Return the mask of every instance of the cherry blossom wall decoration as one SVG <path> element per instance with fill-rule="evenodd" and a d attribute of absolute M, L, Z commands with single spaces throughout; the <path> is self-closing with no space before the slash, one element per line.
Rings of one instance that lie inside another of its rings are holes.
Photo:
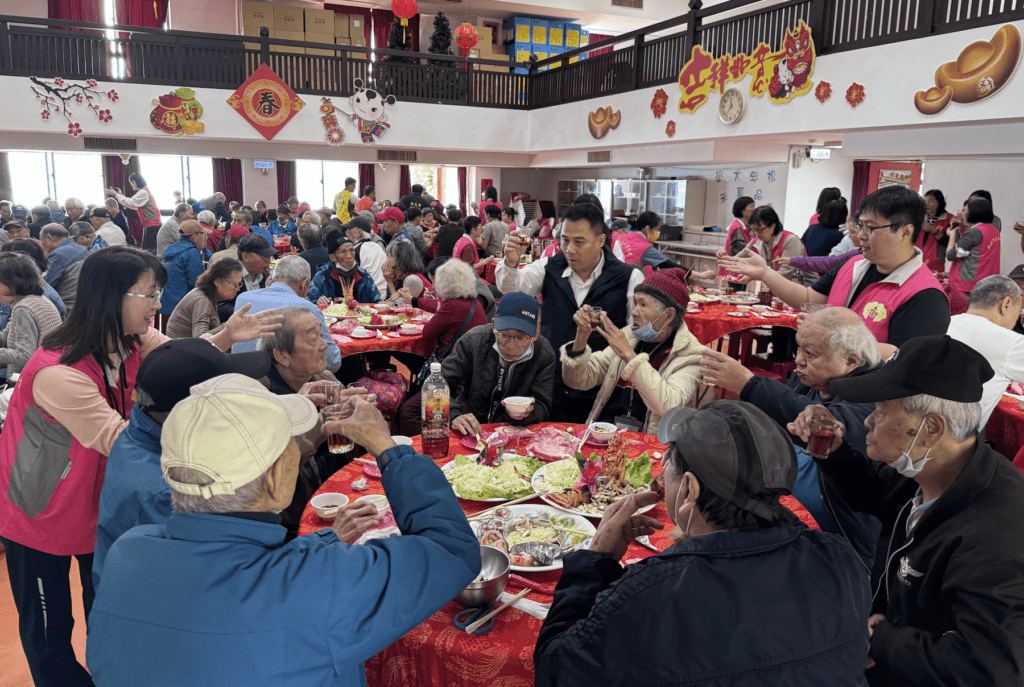
<path fill-rule="evenodd" d="M 669 121 L 666 127 L 666 133 L 668 137 L 674 137 L 676 130 L 676 123 L 673 121 Z"/>
<path fill-rule="evenodd" d="M 90 79 L 83 83 L 65 81 L 59 77 L 50 80 L 30 76 L 31 88 L 36 100 L 44 106 L 40 114 L 42 119 L 49 120 L 54 113 L 64 117 L 68 126 L 68 134 L 74 137 L 82 136 L 83 130 L 80 124 L 73 115 L 72 109 L 77 105 L 84 105 L 93 112 L 101 123 L 107 123 L 114 119 L 110 109 L 102 107 L 104 98 L 112 103 L 117 101 L 119 96 L 114 89 L 104 92 L 99 90 L 97 81 Z"/>
<path fill-rule="evenodd" d="M 815 90 L 815 96 L 822 104 L 831 97 L 832 91 L 830 83 L 826 81 L 820 81 Z"/>
<path fill-rule="evenodd" d="M 855 107 L 864 101 L 865 95 L 865 91 L 862 85 L 855 82 L 848 88 L 846 95 L 846 101 L 853 107 Z"/>
<path fill-rule="evenodd" d="M 655 94 L 651 104 L 651 108 L 655 118 L 659 118 L 666 113 L 667 109 L 668 96 L 664 89 L 659 88 Z"/>

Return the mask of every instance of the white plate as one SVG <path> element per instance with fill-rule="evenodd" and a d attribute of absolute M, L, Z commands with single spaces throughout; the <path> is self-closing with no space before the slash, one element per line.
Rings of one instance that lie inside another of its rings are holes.
<path fill-rule="evenodd" d="M 353 332 L 348 335 L 352 338 L 357 339 L 364 339 L 377 338 L 376 330 L 366 335 L 362 336 L 357 335 Z"/>
<path fill-rule="evenodd" d="M 765 312 L 760 315 L 761 317 L 768 318 L 781 318 L 782 314 L 781 313 L 773 312 Z"/>
<path fill-rule="evenodd" d="M 545 472 L 547 465 L 555 464 L 562 461 L 543 465 L 534 473 L 531 483 L 535 492 L 539 494 L 544 502 L 548 504 L 552 507 L 564 513 L 599 519 L 603 516 L 603 512 L 596 513 L 592 513 L 572 508 L 564 508 L 556 504 L 546 492 L 546 479 L 544 479 Z M 645 513 L 653 509 L 656 504 L 640 509 L 637 513 Z"/>
<path fill-rule="evenodd" d="M 480 499 L 471 499 L 460 497 L 456 491 L 456 496 L 462 500 L 486 503 L 503 503 L 520 497 Z M 440 467 L 446 473 L 455 466 L 455 459 Z M 479 453 L 479 452 L 471 454 L 464 454 L 475 460 Z M 516 454 L 507 453 L 506 456 L 511 457 L 520 457 Z M 455 486 L 451 484 L 454 492 Z"/>
<path fill-rule="evenodd" d="M 325 316 L 325 321 L 328 326 L 337 322 L 338 321 L 336 317 L 329 316 Z"/>
<path fill-rule="evenodd" d="M 596 527 L 583 517 L 571 517 L 579 514 L 568 514 L 562 510 L 539 504 L 521 504 L 508 507 L 512 514 L 516 517 L 533 513 L 541 513 L 562 518 L 570 517 L 573 521 L 573 528 L 591 532 L 591 537 L 584 541 L 588 542 L 596 532 Z M 511 565 L 511 570 L 518 572 L 543 572 L 563 569 L 562 561 L 558 560 L 554 565 L 531 567 Z M 471 521 L 470 523 L 479 541 L 480 535 L 480 528 L 485 521 Z"/>
<path fill-rule="evenodd" d="M 749 317 L 751 313 L 737 312 L 729 312 L 728 315 L 734 317 Z"/>

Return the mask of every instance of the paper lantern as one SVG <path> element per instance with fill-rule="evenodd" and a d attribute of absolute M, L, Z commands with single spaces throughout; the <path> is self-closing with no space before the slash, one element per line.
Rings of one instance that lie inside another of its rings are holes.
<path fill-rule="evenodd" d="M 391 6 L 393 14 L 401 19 L 401 25 L 408 26 L 408 20 L 416 16 L 418 12 L 418 8 L 416 0 L 392 0 Z"/>
<path fill-rule="evenodd" d="M 462 56 L 468 57 L 472 48 L 479 42 L 479 34 L 474 26 L 468 23 L 464 23 L 455 29 L 454 36 L 455 42 L 462 50 Z"/>

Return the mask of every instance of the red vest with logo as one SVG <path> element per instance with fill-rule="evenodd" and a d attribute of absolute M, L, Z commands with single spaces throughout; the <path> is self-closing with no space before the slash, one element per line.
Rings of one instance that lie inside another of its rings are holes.
<path fill-rule="evenodd" d="M 790 232 L 783 230 L 777 243 L 771 251 L 771 258 L 776 259 L 782 257 L 787 237 L 792 236 L 798 238 Z M 762 249 L 768 247 L 763 240 L 759 240 L 759 252 L 764 256 L 765 251 Z M 806 255 L 805 249 L 802 254 Z"/>
<path fill-rule="evenodd" d="M 982 223 L 973 227 L 981 231 L 983 238 L 981 245 L 971 250 L 971 255 L 953 262 L 949 275 L 949 283 L 950 287 L 963 293 L 970 293 L 977 282 L 989 276 L 996 275 L 1001 273 L 1000 245 L 1001 241 L 999 230 L 992 224 Z M 974 279 L 968 280 L 961 278 L 961 270 L 965 261 L 973 258 L 974 251 L 978 251 L 977 264 Z"/>
<path fill-rule="evenodd" d="M 940 253 L 941 247 L 939 246 L 937 237 L 922 229 L 915 244 L 916 247 L 921 249 L 926 263 L 932 271 L 939 272 L 945 272 L 945 252 Z M 947 213 L 944 219 L 936 219 L 933 223 L 934 226 L 939 227 L 944 236 L 952 218 Z"/>
<path fill-rule="evenodd" d="M 726 244 L 727 253 L 732 242 L 733 236 L 736 230 L 742 231 L 745 240 L 744 241 L 745 245 L 750 243 L 751 240 L 749 231 L 740 219 L 735 219 L 728 229 Z"/>
<path fill-rule="evenodd" d="M 933 288 L 942 292 L 942 287 L 938 281 L 925 264 L 921 264 L 902 285 L 894 282 L 878 282 L 867 286 L 853 303 L 849 302 L 851 294 L 856 290 L 853 280 L 856 265 L 864 263 L 865 257 L 861 256 L 847 261 L 838 273 L 828 298 L 828 305 L 834 307 L 848 307 L 861 317 L 868 328 L 880 343 L 888 343 L 888 329 L 893 313 L 913 296 L 922 291 Z"/>
<path fill-rule="evenodd" d="M 62 351 L 39 349 L 31 358 L 17 382 L 0 439 L 0 535 L 28 547 L 57 556 L 92 554 L 95 545 L 99 503 L 107 459 L 106 455 L 84 446 L 57 421 L 47 416 L 34 402 L 32 389 L 35 375 L 45 367 L 58 365 Z M 137 349 L 124 362 L 126 387 L 112 389 L 126 421 L 130 415 L 140 358 Z M 95 359 L 89 356 L 68 367 L 88 376 L 96 384 L 98 396 L 107 399 L 104 375 Z"/>
<path fill-rule="evenodd" d="M 154 195 L 146 187 L 145 189 L 149 197 L 149 203 L 138 208 L 141 216 L 143 227 L 162 226 L 162 219 L 160 211 L 155 201 Z"/>
<path fill-rule="evenodd" d="M 644 236 L 640 231 L 624 233 L 613 232 L 613 242 L 618 244 L 623 254 L 623 262 L 634 267 L 642 267 L 640 263 L 644 252 L 653 246 Z M 649 266 L 643 268 L 648 277 L 655 271 Z"/>

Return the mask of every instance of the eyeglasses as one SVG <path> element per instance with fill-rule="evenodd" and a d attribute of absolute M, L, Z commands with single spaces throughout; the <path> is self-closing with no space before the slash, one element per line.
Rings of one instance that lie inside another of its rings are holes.
<path fill-rule="evenodd" d="M 155 293 L 151 294 L 146 294 L 124 293 L 125 296 L 148 299 L 152 300 L 155 303 L 159 303 L 163 293 L 163 289 L 156 289 Z"/>
<path fill-rule="evenodd" d="M 236 291 L 241 290 L 244 285 L 244 282 L 239 282 L 231 285 Z"/>
<path fill-rule="evenodd" d="M 496 339 L 504 343 L 511 341 L 517 344 L 524 344 L 531 340 L 532 337 L 525 335 L 513 335 L 502 332 L 495 332 Z"/>
<path fill-rule="evenodd" d="M 859 234 L 870 234 L 878 229 L 888 228 L 903 226 L 898 223 L 894 223 L 886 225 L 876 226 L 865 225 L 857 221 L 854 225 L 855 231 Z"/>

